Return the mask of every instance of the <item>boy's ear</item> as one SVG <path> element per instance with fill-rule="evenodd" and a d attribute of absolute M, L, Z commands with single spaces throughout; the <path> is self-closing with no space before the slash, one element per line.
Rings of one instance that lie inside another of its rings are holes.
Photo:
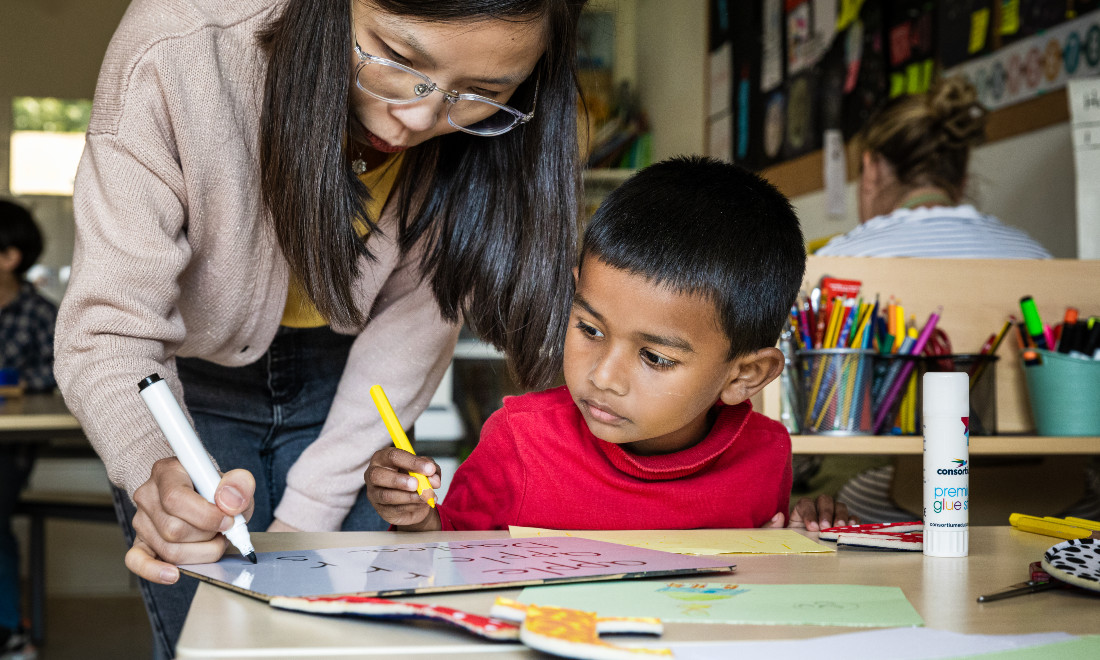
<path fill-rule="evenodd" d="M 719 396 L 725 405 L 736 405 L 750 398 L 779 376 L 784 366 L 783 353 L 777 348 L 771 347 L 758 350 L 740 357 L 732 361 L 728 383 Z"/>
<path fill-rule="evenodd" d="M 13 272 L 19 265 L 22 260 L 22 253 L 19 248 L 12 246 L 0 251 L 0 271 L 9 272 Z"/>

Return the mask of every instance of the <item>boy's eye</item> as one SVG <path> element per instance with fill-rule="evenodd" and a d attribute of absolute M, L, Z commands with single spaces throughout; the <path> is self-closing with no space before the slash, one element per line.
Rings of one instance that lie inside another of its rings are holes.
<path fill-rule="evenodd" d="M 603 337 L 603 333 L 595 327 L 583 321 L 578 321 L 575 327 L 587 336 L 591 338 L 599 338 Z"/>
<path fill-rule="evenodd" d="M 640 352 L 642 359 L 649 364 L 654 367 L 663 369 L 670 368 L 676 365 L 676 361 L 672 360 L 647 349 L 642 349 Z"/>

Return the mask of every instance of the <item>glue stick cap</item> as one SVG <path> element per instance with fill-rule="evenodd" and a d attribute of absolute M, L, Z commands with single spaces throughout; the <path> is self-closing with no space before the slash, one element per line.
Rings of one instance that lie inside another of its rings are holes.
<path fill-rule="evenodd" d="M 969 417 L 969 376 L 964 372 L 930 372 L 924 374 L 922 383 L 923 411 L 924 416 L 932 416 Z"/>
<path fill-rule="evenodd" d="M 949 530 L 929 528 L 925 528 L 922 542 L 924 555 L 934 557 L 964 557 L 968 555 L 969 536 L 968 529 Z"/>

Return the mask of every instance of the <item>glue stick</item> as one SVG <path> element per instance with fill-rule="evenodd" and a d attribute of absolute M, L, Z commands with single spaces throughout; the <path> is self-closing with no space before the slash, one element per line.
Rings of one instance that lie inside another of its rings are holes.
<path fill-rule="evenodd" d="M 960 557 L 968 555 L 969 455 L 969 379 L 965 372 L 934 372 L 923 375 L 923 420 L 924 432 L 923 455 L 923 493 L 924 515 L 923 553 L 927 556 L 942 557 Z"/>

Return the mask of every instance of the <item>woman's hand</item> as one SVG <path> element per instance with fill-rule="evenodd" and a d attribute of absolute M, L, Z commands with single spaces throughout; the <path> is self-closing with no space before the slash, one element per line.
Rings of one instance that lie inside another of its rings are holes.
<path fill-rule="evenodd" d="M 374 454 L 364 474 L 368 499 L 382 518 L 403 531 L 436 531 L 441 529 L 440 519 L 437 511 L 429 506 L 422 496 L 417 493 L 417 480 L 407 472 L 417 472 L 425 476 L 433 488 L 440 488 L 441 482 L 439 466 L 430 458 L 415 455 L 395 447 L 385 447 Z"/>
<path fill-rule="evenodd" d="M 178 460 L 173 457 L 155 462 L 149 479 L 134 492 L 134 502 L 138 510 L 133 521 L 135 540 L 125 559 L 126 568 L 144 579 L 161 584 L 172 584 L 179 578 L 178 564 L 207 563 L 220 560 L 229 542 L 218 532 L 231 529 L 234 515 L 243 514 L 247 520 L 253 514 L 255 481 L 249 471 L 237 469 L 224 474 L 215 492 L 216 505 L 206 501 L 194 488 L 192 481 Z"/>

